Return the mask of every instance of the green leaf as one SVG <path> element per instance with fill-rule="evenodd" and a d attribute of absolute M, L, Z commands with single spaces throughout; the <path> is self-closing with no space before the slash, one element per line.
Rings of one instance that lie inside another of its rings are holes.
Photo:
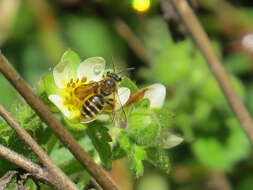
<path fill-rule="evenodd" d="M 109 169 L 112 165 L 112 153 L 111 149 L 110 144 L 109 144 L 112 140 L 109 134 L 108 133 L 108 129 L 105 127 L 99 125 L 95 125 L 93 124 L 89 126 L 86 131 L 93 144 L 95 148 L 98 152 L 101 160 L 105 167 Z"/>
<path fill-rule="evenodd" d="M 144 169 L 144 167 L 142 161 L 147 159 L 146 151 L 145 151 L 144 147 L 137 145 L 130 141 L 130 139 L 125 135 L 121 135 L 119 138 L 119 143 L 122 148 L 126 153 L 128 157 L 129 161 L 130 159 L 131 166 L 135 173 L 137 177 L 143 175 Z"/>
<path fill-rule="evenodd" d="M 133 111 L 128 119 L 128 126 L 126 130 L 127 133 L 131 139 L 138 144 L 147 146 L 151 144 L 155 139 L 157 135 L 159 130 L 159 126 L 157 125 L 156 121 L 154 121 L 151 114 L 152 114 L 152 111 L 148 109 L 140 108 L 137 109 Z"/>
<path fill-rule="evenodd" d="M 138 91 L 138 87 L 137 86 L 130 78 L 126 77 L 124 77 L 120 83 L 120 86 L 124 87 L 128 87 L 131 91 L 131 93 L 136 93 L 134 92 Z"/>
<path fill-rule="evenodd" d="M 167 149 L 175 146 L 181 143 L 183 140 L 182 138 L 172 134 L 170 130 L 171 130 L 172 126 L 172 117 L 166 109 L 152 109 L 139 107 L 134 109 L 128 119 L 128 126 L 125 130 L 131 139 L 137 144 L 146 146 L 151 147 L 159 147 Z"/>
<path fill-rule="evenodd" d="M 166 151 L 166 150 L 159 148 L 149 148 L 147 149 L 146 149 L 148 160 L 148 161 L 156 167 L 167 173 L 169 173 L 171 168 L 170 161 L 168 154 Z"/>
<path fill-rule="evenodd" d="M 117 160 L 122 158 L 126 156 L 126 152 L 122 149 L 118 143 L 113 147 L 112 155 L 112 159 L 115 160 Z"/>

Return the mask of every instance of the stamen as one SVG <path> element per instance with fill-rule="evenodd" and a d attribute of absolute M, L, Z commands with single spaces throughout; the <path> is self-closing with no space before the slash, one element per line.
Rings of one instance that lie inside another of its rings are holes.
<path fill-rule="evenodd" d="M 83 77 L 81 80 L 82 83 L 83 81 L 83 83 L 87 81 L 87 77 Z"/>

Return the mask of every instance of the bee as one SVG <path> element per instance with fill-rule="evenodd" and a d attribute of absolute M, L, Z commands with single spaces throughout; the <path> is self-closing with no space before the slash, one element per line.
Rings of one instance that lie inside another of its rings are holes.
<path fill-rule="evenodd" d="M 112 120 L 116 125 L 121 127 L 125 127 L 126 123 L 126 115 L 123 109 L 122 105 L 116 105 L 121 103 L 120 101 L 116 101 L 119 97 L 118 92 L 119 84 L 122 79 L 116 72 L 112 72 L 108 71 L 105 76 L 103 76 L 102 80 L 95 82 L 91 82 L 87 84 L 82 85 L 76 88 L 74 92 L 77 97 L 83 101 L 82 106 L 80 109 L 82 117 L 82 123 L 86 123 L 90 122 L 94 120 L 104 111 L 108 111 L 112 112 Z"/>

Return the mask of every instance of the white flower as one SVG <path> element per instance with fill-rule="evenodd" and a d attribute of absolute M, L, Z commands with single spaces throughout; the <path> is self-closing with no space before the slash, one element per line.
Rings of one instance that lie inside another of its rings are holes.
<path fill-rule="evenodd" d="M 159 83 L 155 83 L 155 84 L 149 86 L 145 88 L 147 90 L 145 90 L 143 98 L 145 98 L 149 99 L 150 103 L 150 107 L 153 108 L 160 108 L 162 107 L 165 100 L 166 94 L 166 87 L 163 85 Z"/>
<path fill-rule="evenodd" d="M 81 116 L 82 118 L 81 112 L 83 104 L 83 99 L 78 97 L 75 90 L 82 85 L 85 85 L 91 82 L 97 82 L 102 80 L 105 72 L 105 60 L 101 57 L 92 57 L 85 60 L 79 64 L 77 63 L 79 58 L 73 51 L 69 50 L 64 54 L 62 59 L 60 63 L 53 69 L 53 78 L 57 89 L 55 93 L 49 94 L 48 99 L 53 102 L 64 115 L 68 119 L 72 120 L 74 119 L 80 121 Z M 130 89 L 126 88 L 127 87 L 118 88 L 118 95 L 116 99 L 116 105 L 124 105 L 127 101 L 130 95 Z"/>

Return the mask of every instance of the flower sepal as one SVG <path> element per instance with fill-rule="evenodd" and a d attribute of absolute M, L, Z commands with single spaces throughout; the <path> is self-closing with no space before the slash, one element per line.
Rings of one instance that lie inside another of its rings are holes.
<path fill-rule="evenodd" d="M 151 108 L 147 106 L 151 103 L 146 99 L 141 100 L 143 101 L 138 102 L 138 107 L 134 108 L 128 118 L 128 126 L 125 130 L 132 140 L 138 144 L 148 147 L 158 147 L 162 148 L 167 149 L 171 148 L 181 143 L 183 140 L 181 137 L 177 136 L 172 133 L 173 125 L 173 117 L 170 117 L 171 114 L 166 109 L 162 108 Z"/>

